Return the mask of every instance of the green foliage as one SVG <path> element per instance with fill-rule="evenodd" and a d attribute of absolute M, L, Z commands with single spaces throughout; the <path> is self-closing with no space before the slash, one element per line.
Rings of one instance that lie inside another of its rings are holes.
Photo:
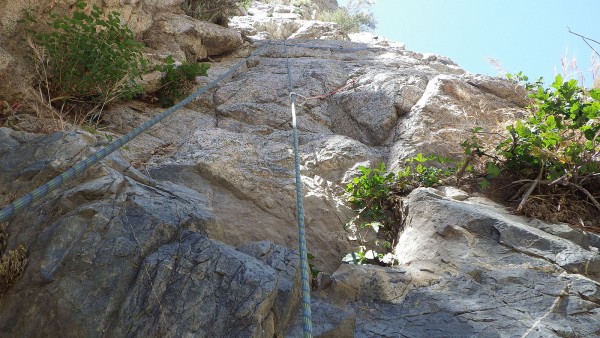
<path fill-rule="evenodd" d="M 31 32 L 33 41 L 42 50 L 40 63 L 44 69 L 44 75 L 52 101 L 61 100 L 92 103 L 101 108 L 112 101 L 123 98 L 131 98 L 143 89 L 136 82 L 146 70 L 146 61 L 142 55 L 143 45 L 135 40 L 133 32 L 127 27 L 121 24 L 119 12 L 104 13 L 99 7 L 95 6 L 88 10 L 85 1 L 78 1 L 75 5 L 75 11 L 69 16 L 51 14 L 52 21 L 48 23 L 51 29 L 49 33 Z M 30 16 L 30 21 L 36 21 Z"/>
<path fill-rule="evenodd" d="M 210 64 L 200 63 L 184 63 L 177 66 L 172 56 L 168 56 L 165 60 L 165 64 L 156 67 L 156 70 L 166 73 L 161 79 L 161 87 L 157 93 L 160 103 L 164 106 L 171 106 L 186 96 L 188 90 L 194 83 L 194 79 L 198 76 L 207 76 L 207 72 L 210 67 Z"/>
<path fill-rule="evenodd" d="M 253 1 L 254 0 L 243 0 L 239 2 L 241 3 L 240 4 L 245 11 L 247 11 L 250 7 Z"/>
<path fill-rule="evenodd" d="M 370 11 L 370 4 L 365 0 L 350 0 L 345 7 L 341 7 L 334 11 L 326 11 L 318 15 L 318 20 L 326 22 L 335 22 L 343 32 L 349 33 L 353 33 L 376 28 L 376 21 L 373 15 Z"/>
<path fill-rule="evenodd" d="M 381 217 L 383 213 L 383 208 L 384 204 L 387 199 L 392 188 L 395 184 L 395 177 L 394 173 L 387 173 L 385 163 L 380 163 L 378 167 L 372 169 L 364 166 L 358 168 L 361 174 L 360 176 L 356 177 L 347 185 L 348 201 L 352 204 L 355 209 L 364 210 L 367 217 Z"/>
<path fill-rule="evenodd" d="M 588 91 L 578 86 L 576 80 L 564 81 L 559 74 L 550 88 L 545 88 L 540 81 L 527 86 L 531 91 L 532 104 L 526 117 L 518 120 L 507 127 L 507 137 L 497 145 L 492 154 L 485 153 L 478 144 L 476 134 L 479 130 L 474 131 L 474 136 L 463 144 L 466 153 L 476 152 L 478 156 L 488 156 L 490 160 L 486 166 L 488 178 L 496 178 L 503 169 L 517 175 L 521 178 L 534 179 L 538 176 L 543 179 L 553 181 L 559 178 L 569 180 L 579 181 L 584 177 L 598 173 L 600 168 L 598 155 L 600 151 L 598 136 L 600 132 L 600 90 L 594 89 Z M 519 73 L 516 77 L 521 81 L 528 79 Z"/>
<path fill-rule="evenodd" d="M 522 84 L 530 93 L 531 103 L 525 116 L 508 126 L 502 140 L 491 149 L 484 149 L 480 136 L 482 132 L 481 128 L 472 129 L 472 136 L 462 144 L 468 157 L 485 157 L 485 179 L 479 183 L 485 188 L 492 186 L 508 190 L 513 198 L 521 200 L 517 209 L 527 215 L 550 221 L 572 222 L 577 219 L 581 223 L 597 224 L 600 213 L 600 206 L 596 192 L 600 187 L 600 89 L 587 90 L 578 85 L 576 80 L 565 81 L 559 74 L 547 89 L 540 79 L 534 83 L 522 83 L 528 79 L 520 73 L 516 75 L 509 75 L 509 79 Z M 497 186 L 497 181 L 505 183 L 507 179 L 513 182 L 507 186 Z M 516 191 L 509 191 L 512 186 Z"/>
<path fill-rule="evenodd" d="M 398 218 L 398 195 L 407 193 L 420 186 L 430 187 L 442 184 L 444 179 L 451 176 L 455 173 L 455 168 L 446 168 L 453 160 L 435 155 L 425 156 L 419 153 L 413 158 L 408 159 L 404 168 L 395 173 L 387 171 L 385 164 L 381 162 L 376 168 L 358 167 L 360 175 L 354 178 L 346 187 L 347 200 L 358 214 L 346 224 L 346 230 L 354 226 L 360 245 L 358 251 L 351 253 L 344 257 L 343 261 L 355 264 L 374 263 L 386 265 L 394 264 L 393 256 L 390 251 L 400 226 Z M 375 247 L 369 248 L 364 237 L 364 232 L 374 232 L 379 239 L 374 242 Z"/>
<path fill-rule="evenodd" d="M 307 258 L 309 262 L 309 266 L 311 273 L 312 278 L 316 278 L 319 273 L 321 272 L 312 262 L 315 258 L 315 256 L 313 254 L 309 253 L 307 253 Z"/>

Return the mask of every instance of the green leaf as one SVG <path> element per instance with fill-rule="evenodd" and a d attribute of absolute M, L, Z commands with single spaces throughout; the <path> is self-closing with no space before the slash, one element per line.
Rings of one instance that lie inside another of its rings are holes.
<path fill-rule="evenodd" d="M 424 157 L 422 153 L 418 153 L 414 158 L 415 161 L 422 163 L 428 160 Z"/>
<path fill-rule="evenodd" d="M 600 89 L 596 88 L 597 89 L 591 89 L 589 93 L 590 96 L 595 100 L 600 101 Z"/>
<path fill-rule="evenodd" d="M 486 168 L 487 174 L 489 178 L 495 178 L 500 175 L 501 170 L 502 169 L 495 164 L 495 163 L 490 161 L 486 163 Z"/>
<path fill-rule="evenodd" d="M 562 77 L 559 73 L 559 75 L 556 75 L 555 80 L 551 86 L 556 89 L 560 89 L 562 87 L 563 81 Z"/>

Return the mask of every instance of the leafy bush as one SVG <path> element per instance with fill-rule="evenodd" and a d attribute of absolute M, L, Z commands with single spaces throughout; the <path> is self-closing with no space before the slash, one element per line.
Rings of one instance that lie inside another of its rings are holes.
<path fill-rule="evenodd" d="M 420 154 L 407 160 L 405 168 L 396 173 L 388 172 L 384 163 L 380 163 L 376 168 L 359 167 L 360 175 L 356 177 L 346 187 L 347 200 L 358 214 L 346 224 L 346 229 L 354 227 L 360 245 L 357 251 L 344 256 L 343 261 L 355 264 L 374 263 L 386 265 L 393 264 L 394 260 L 391 252 L 395 238 L 401 226 L 401 213 L 399 196 L 407 193 L 420 186 L 430 187 L 442 184 L 444 179 L 451 176 L 455 173 L 455 169 L 443 168 L 453 160 L 434 155 L 425 157 Z M 364 235 L 365 231 L 374 232 L 378 237 L 373 248 L 369 248 L 369 244 Z M 432 161 L 437 165 L 429 165 Z"/>
<path fill-rule="evenodd" d="M 108 103 L 123 98 L 131 98 L 142 90 L 141 86 L 136 82 L 146 70 L 146 61 L 142 55 L 143 45 L 135 40 L 132 31 L 120 22 L 119 12 L 104 13 L 98 6 L 93 6 L 91 10 L 86 11 L 87 4 L 83 1 L 78 1 L 75 5 L 75 10 L 70 17 L 51 14 L 52 21 L 48 23 L 50 27 L 50 33 L 41 33 L 31 32 L 33 43 L 42 50 L 39 55 L 43 79 L 47 86 L 51 102 L 58 101 L 84 102 L 91 103 L 101 110 Z M 36 21 L 30 16 L 30 21 Z"/>
<path fill-rule="evenodd" d="M 545 205 L 556 212 L 577 200 L 583 205 L 590 203 L 600 211 L 600 206 L 593 194 L 600 186 L 600 146 L 599 142 L 600 126 L 600 89 L 586 90 L 578 85 L 576 80 L 565 81 L 558 75 L 550 87 L 545 89 L 540 79 L 534 83 L 525 83 L 533 103 L 529 108 L 526 117 L 518 120 L 507 127 L 506 138 L 490 151 L 481 148 L 477 134 L 482 129 L 476 129 L 472 138 L 463 144 L 466 153 L 488 158 L 486 165 L 488 179 L 494 179 L 503 173 L 510 176 L 516 185 L 522 188 L 517 193 L 517 197 L 522 198 L 518 210 L 524 209 L 531 193 L 537 188 L 540 193 L 535 200 L 548 202 Z M 519 73 L 508 77 L 516 82 L 526 82 L 528 78 Z M 560 220 L 573 222 L 572 214 L 566 213 Z"/>
<path fill-rule="evenodd" d="M 207 76 L 207 72 L 210 67 L 210 64 L 200 63 L 184 63 L 177 66 L 172 56 L 168 56 L 165 60 L 165 64 L 156 67 L 157 70 L 166 73 L 161 79 L 161 87 L 157 93 L 160 103 L 164 106 L 171 106 L 188 94 L 187 93 L 194 83 L 194 79 L 198 76 Z"/>
<path fill-rule="evenodd" d="M 364 0 L 350 0 L 345 7 L 341 7 L 334 11 L 325 11 L 319 14 L 317 18 L 318 20 L 326 22 L 336 22 L 341 30 L 347 33 L 353 33 L 376 28 L 376 21 L 373 15 L 369 10 L 370 4 Z"/>

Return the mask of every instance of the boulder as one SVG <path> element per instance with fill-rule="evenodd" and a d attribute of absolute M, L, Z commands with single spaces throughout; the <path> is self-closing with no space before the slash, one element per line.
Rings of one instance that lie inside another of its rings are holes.
<path fill-rule="evenodd" d="M 600 236 L 558 224 L 547 224 L 512 215 L 486 199 L 473 197 L 460 201 L 446 196 L 442 190 L 421 188 L 413 191 L 405 201 L 405 226 L 399 237 L 394 252 L 400 264 L 391 267 L 344 265 L 332 275 L 331 303 L 342 302 L 356 311 L 355 337 L 439 336 L 458 337 L 489 336 L 537 336 L 541 337 L 594 336 L 600 332 L 600 304 L 597 299 L 600 294 L 600 258 L 598 242 Z"/>
<path fill-rule="evenodd" d="M 191 61 L 202 60 L 209 56 L 213 56 L 233 51 L 242 45 L 242 39 L 240 33 L 235 30 L 210 23 L 200 21 L 186 15 L 166 12 L 158 15 L 154 19 L 152 26 L 144 33 L 144 40 L 149 47 L 154 49 L 157 54 L 165 56 L 171 55 L 180 60 L 185 60 L 186 58 Z"/>

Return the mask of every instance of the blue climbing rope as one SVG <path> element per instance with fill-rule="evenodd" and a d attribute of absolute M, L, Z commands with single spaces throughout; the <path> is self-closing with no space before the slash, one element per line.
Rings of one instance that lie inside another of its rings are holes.
<path fill-rule="evenodd" d="M 293 91 L 290 65 L 286 41 L 284 41 L 284 46 L 285 50 L 288 80 L 288 89 L 291 103 L 293 138 L 293 143 L 295 170 L 296 196 L 297 202 L 297 216 L 299 236 L 300 259 L 301 269 L 302 305 L 303 333 L 304 338 L 312 338 L 312 322 L 311 313 L 310 290 L 309 271 L 306 242 L 303 205 L 302 184 L 300 170 L 299 150 L 298 141 L 298 133 L 296 119 L 296 111 L 295 107 L 296 101 L 296 95 Z"/>
<path fill-rule="evenodd" d="M 24 196 L 17 199 L 7 206 L 0 210 L 0 223 L 8 220 L 17 213 L 29 206 L 60 186 L 86 171 L 90 167 L 98 162 L 140 134 L 172 114 L 172 113 L 192 102 L 195 98 L 209 90 L 263 50 L 271 42 L 267 42 L 233 67 L 205 86 L 196 91 L 177 104 L 139 126 L 120 138 L 109 144 L 91 156 L 79 162 L 64 172 Z"/>

